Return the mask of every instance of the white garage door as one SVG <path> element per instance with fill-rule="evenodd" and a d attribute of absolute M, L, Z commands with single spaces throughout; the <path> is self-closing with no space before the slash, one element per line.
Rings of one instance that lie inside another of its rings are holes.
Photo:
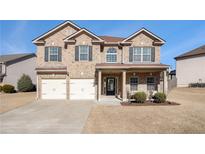
<path fill-rule="evenodd" d="M 66 79 L 43 79 L 42 82 L 42 99 L 66 99 Z"/>
<path fill-rule="evenodd" d="M 91 100 L 95 99 L 95 90 L 94 79 L 71 79 L 70 82 L 70 99 L 73 100 Z"/>

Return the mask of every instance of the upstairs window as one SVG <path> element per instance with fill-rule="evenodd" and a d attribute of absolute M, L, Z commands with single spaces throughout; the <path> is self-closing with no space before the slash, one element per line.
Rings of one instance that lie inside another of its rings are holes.
<path fill-rule="evenodd" d="M 92 61 L 93 57 L 92 59 L 92 46 L 84 45 L 78 45 L 80 46 L 75 46 L 75 61 Z"/>
<path fill-rule="evenodd" d="M 133 61 L 136 62 L 141 62 L 141 58 L 142 52 L 141 48 L 134 48 L 133 55 Z"/>
<path fill-rule="evenodd" d="M 54 62 L 59 61 L 59 63 L 62 59 L 60 58 L 62 58 L 61 47 L 46 47 L 45 50 L 45 60 L 46 62 L 50 61 Z"/>
<path fill-rule="evenodd" d="M 143 61 L 146 62 L 151 62 L 151 48 L 145 47 L 147 48 L 142 48 L 143 50 Z"/>
<path fill-rule="evenodd" d="M 154 62 L 155 60 L 155 48 L 153 47 L 130 47 L 129 52 L 129 61 L 132 62 Z"/>
<path fill-rule="evenodd" d="M 117 52 L 115 48 L 109 48 L 106 55 L 106 62 L 109 63 L 116 63 L 117 61 Z"/>
<path fill-rule="evenodd" d="M 89 46 L 85 45 L 81 45 L 80 47 L 79 45 L 79 60 L 82 61 L 88 61 L 89 59 Z"/>

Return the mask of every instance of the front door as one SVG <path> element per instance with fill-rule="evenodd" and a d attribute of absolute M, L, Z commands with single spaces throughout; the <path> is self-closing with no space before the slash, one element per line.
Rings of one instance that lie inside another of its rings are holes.
<path fill-rule="evenodd" d="M 108 77 L 106 83 L 106 88 L 107 86 L 106 90 L 106 94 L 109 95 L 115 95 L 115 78 L 113 77 Z"/>

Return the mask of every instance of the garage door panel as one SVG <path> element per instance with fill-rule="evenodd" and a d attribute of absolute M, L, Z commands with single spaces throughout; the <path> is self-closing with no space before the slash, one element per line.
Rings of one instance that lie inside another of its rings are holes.
<path fill-rule="evenodd" d="M 75 100 L 79 100 L 88 99 L 92 100 L 95 99 L 95 90 L 94 79 L 71 79 L 70 82 L 70 99 Z"/>
<path fill-rule="evenodd" d="M 66 80 L 64 79 L 43 79 L 42 82 L 42 99 L 64 99 L 68 98 L 66 96 Z"/>

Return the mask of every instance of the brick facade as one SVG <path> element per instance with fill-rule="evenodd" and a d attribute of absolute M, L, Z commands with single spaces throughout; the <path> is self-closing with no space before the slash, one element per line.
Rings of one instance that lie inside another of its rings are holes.
<path fill-rule="evenodd" d="M 66 78 L 68 86 L 67 85 L 68 99 L 69 97 L 69 79 L 95 79 L 97 84 L 97 72 L 95 67 L 97 63 L 106 63 L 106 54 L 109 48 L 115 48 L 117 52 L 117 63 L 129 63 L 129 46 L 135 47 L 133 46 L 146 47 L 155 47 L 155 64 L 160 64 L 160 46 L 153 45 L 155 40 L 151 37 L 143 33 L 141 33 L 131 39 L 131 45 L 120 46 L 117 44 L 103 45 L 99 43 L 92 43 L 97 40 L 89 34 L 83 32 L 73 38 L 74 42 L 64 43 L 63 39 L 77 31 L 73 26 L 66 25 L 68 26 L 63 27 L 59 29 L 54 33 L 47 36 L 40 41 L 46 42 L 43 44 L 37 44 L 37 67 L 43 68 L 62 67 L 62 66 L 67 67 L 67 75 L 38 75 L 38 93 L 39 99 L 41 92 L 41 80 L 44 78 L 51 78 L 49 79 L 58 78 Z M 57 46 L 62 48 L 62 62 L 45 62 L 44 59 L 45 46 Z M 75 45 L 87 45 L 92 46 L 92 61 L 75 61 Z M 145 81 L 147 76 L 154 76 L 157 78 L 158 90 L 160 91 L 162 87 L 160 83 L 160 71 L 156 72 L 150 70 L 147 72 L 136 72 L 135 75 L 139 77 L 140 81 L 139 86 L 140 91 L 147 91 L 146 83 Z M 113 76 L 117 78 L 117 95 L 122 96 L 122 73 L 119 69 L 117 73 L 106 72 L 102 72 L 102 79 L 101 94 L 105 94 L 104 89 L 104 80 L 107 76 Z M 133 76 L 133 72 L 126 72 L 126 88 L 129 88 L 129 77 Z M 97 87 L 96 89 L 96 96 L 97 94 Z"/>

